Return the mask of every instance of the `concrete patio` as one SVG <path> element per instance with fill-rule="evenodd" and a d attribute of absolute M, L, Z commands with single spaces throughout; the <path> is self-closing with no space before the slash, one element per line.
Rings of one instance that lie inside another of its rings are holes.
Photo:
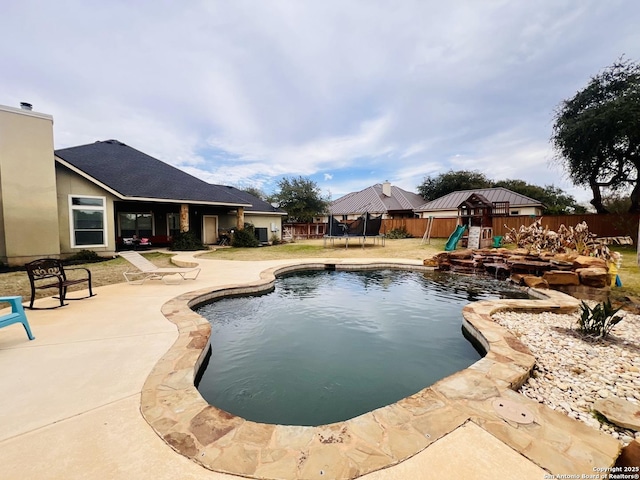
<path fill-rule="evenodd" d="M 150 407 L 142 405 L 144 396 L 159 400 L 157 385 L 149 386 L 152 371 L 159 379 L 168 353 L 176 350 L 187 327 L 167 318 L 167 306 L 194 298 L 192 293 L 259 283 L 263 272 L 298 263 L 321 263 L 326 260 L 243 262 L 196 259 L 189 253 L 177 256 L 177 262 L 198 262 L 203 271 L 197 280 L 171 284 L 151 280 L 142 285 L 120 284 L 96 288 L 97 296 L 58 309 L 26 311 L 36 340 L 29 341 L 20 324 L 0 329 L 0 476 L 4 479 L 110 478 L 117 479 L 228 479 L 244 477 L 211 471 L 188 458 L 209 455 L 213 449 L 239 449 L 241 433 L 230 433 L 224 445 L 203 446 L 190 456 L 176 443 L 172 447 L 162 438 L 175 438 L 162 432 L 179 432 L 180 417 L 168 424 L 166 413 L 158 413 L 159 424 L 149 425 Z M 297 447 L 281 448 L 282 456 L 268 458 L 267 451 L 250 438 L 251 451 L 260 452 L 250 473 L 240 463 L 221 469 L 259 478 L 315 478 L 416 479 L 441 478 L 542 479 L 547 474 L 593 474 L 593 468 L 606 468 L 614 463 L 620 447 L 615 440 L 534 402 L 526 400 L 495 379 L 497 393 L 521 403 L 536 418 L 532 428 L 502 418 L 489 407 L 495 393 L 483 383 L 496 372 L 514 374 L 507 365 L 488 359 L 434 387 L 438 401 L 449 398 L 452 403 L 429 421 L 448 425 L 428 442 L 418 441 L 415 431 L 400 423 L 385 434 L 407 432 L 388 451 L 380 447 L 388 458 L 382 469 L 363 474 L 357 463 L 376 456 L 346 454 L 353 462 L 338 471 L 333 456 L 337 451 L 319 448 L 306 456 L 304 465 L 287 466 L 278 460 L 294 454 Z M 486 318 L 487 306 L 471 312 L 471 324 L 487 322 L 480 331 L 493 329 Z M 495 354 L 516 357 L 501 346 L 502 336 L 485 340 L 495 347 Z M 420 266 L 418 261 L 380 259 L 376 262 Z M 183 414 L 178 405 L 159 402 L 175 417 Z M 55 299 L 38 300 L 36 306 L 55 305 Z M 377 260 L 351 260 L 347 263 L 367 264 Z M 275 435 L 265 440 L 271 448 L 277 440 Z M 345 264 L 347 260 L 325 261 Z M 281 477 L 279 467 L 287 470 Z"/>

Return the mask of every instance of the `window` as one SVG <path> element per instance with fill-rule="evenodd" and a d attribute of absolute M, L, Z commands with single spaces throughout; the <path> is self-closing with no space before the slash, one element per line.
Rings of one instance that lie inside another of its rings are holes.
<path fill-rule="evenodd" d="M 519 215 L 519 210 L 511 210 L 510 213 L 510 215 Z"/>
<path fill-rule="evenodd" d="M 131 238 L 135 235 L 139 238 L 150 238 L 153 234 L 153 228 L 152 213 L 128 213 L 120 212 L 118 216 L 120 236 L 124 238 Z"/>
<path fill-rule="evenodd" d="M 82 196 L 70 196 L 69 198 L 70 216 L 71 246 L 75 248 L 79 247 L 106 246 L 106 230 L 105 219 L 106 197 Z"/>
<path fill-rule="evenodd" d="M 180 232 L 180 213 L 167 213 L 167 224 L 168 222 L 167 230 L 172 238 Z"/>

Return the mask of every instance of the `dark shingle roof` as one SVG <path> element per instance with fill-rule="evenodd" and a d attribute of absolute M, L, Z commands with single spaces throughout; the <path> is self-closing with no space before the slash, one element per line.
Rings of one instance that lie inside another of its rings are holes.
<path fill-rule="evenodd" d="M 229 190 L 229 191 L 246 202 L 251 204 L 253 206 L 245 208 L 245 212 L 260 212 L 277 214 L 282 215 L 286 215 L 285 211 L 272 206 L 272 205 L 249 193 L 231 186 L 215 185 L 214 186 Z"/>
<path fill-rule="evenodd" d="M 226 187 L 207 183 L 181 170 L 143 153 L 116 140 L 108 140 L 70 148 L 56 150 L 55 155 L 65 163 L 82 172 L 90 178 L 118 193 L 121 197 L 130 199 L 175 200 L 190 202 L 208 203 L 241 206 L 248 206 L 252 204 Z"/>
<path fill-rule="evenodd" d="M 443 196 L 430 202 L 422 204 L 416 211 L 455 210 L 457 210 L 458 206 L 473 194 L 480 195 L 490 202 L 509 202 L 510 207 L 519 207 L 530 206 L 543 207 L 543 204 L 537 200 L 531 198 L 517 193 L 502 187 L 497 187 L 493 188 L 456 191 Z"/>
<path fill-rule="evenodd" d="M 425 202 L 421 196 L 392 185 L 391 188 L 391 196 L 388 197 L 382 193 L 383 189 L 382 184 L 377 184 L 357 192 L 353 192 L 339 198 L 332 202 L 329 208 L 329 212 L 333 215 L 339 215 L 358 214 L 367 212 L 376 214 L 385 213 L 392 211 L 413 210 Z"/>

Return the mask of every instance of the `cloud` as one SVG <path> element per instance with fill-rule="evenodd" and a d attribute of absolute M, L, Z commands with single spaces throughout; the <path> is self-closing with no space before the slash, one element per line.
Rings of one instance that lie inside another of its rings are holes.
<path fill-rule="evenodd" d="M 3 17 L 8 19 L 0 33 L 0 56 L 5 74 L 0 79 L 0 103 L 16 106 L 23 100 L 34 104 L 35 110 L 53 114 L 56 148 L 114 138 L 211 181 L 273 189 L 280 177 L 293 175 L 316 176 L 337 189 L 359 190 L 384 179 L 412 191 L 427 176 L 462 167 L 481 170 L 488 175 L 542 182 L 562 177 L 562 172 L 547 166 L 552 153 L 548 143 L 555 107 L 585 85 L 590 77 L 625 53 L 629 59 L 640 60 L 640 32 L 634 19 L 640 17 L 640 4 L 624 0 L 568 2 L 543 0 L 535 4 L 502 0 L 441 2 L 409 0 L 393 4 L 366 0 L 300 2 L 296 0 L 262 1 L 131 2 L 118 1 L 100 4 L 68 0 L 53 3 L 34 0 L 4 4 Z M 329 170 L 333 178 L 322 177 Z"/>

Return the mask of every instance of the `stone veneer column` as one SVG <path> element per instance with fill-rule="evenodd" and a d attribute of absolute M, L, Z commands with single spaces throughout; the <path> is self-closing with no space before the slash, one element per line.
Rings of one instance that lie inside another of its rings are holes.
<path fill-rule="evenodd" d="M 237 212 L 237 229 L 239 230 L 244 229 L 244 208 L 242 207 L 238 207 Z"/>
<path fill-rule="evenodd" d="M 180 232 L 185 232 L 189 231 L 189 208 L 188 204 L 181 204 L 180 209 Z"/>

